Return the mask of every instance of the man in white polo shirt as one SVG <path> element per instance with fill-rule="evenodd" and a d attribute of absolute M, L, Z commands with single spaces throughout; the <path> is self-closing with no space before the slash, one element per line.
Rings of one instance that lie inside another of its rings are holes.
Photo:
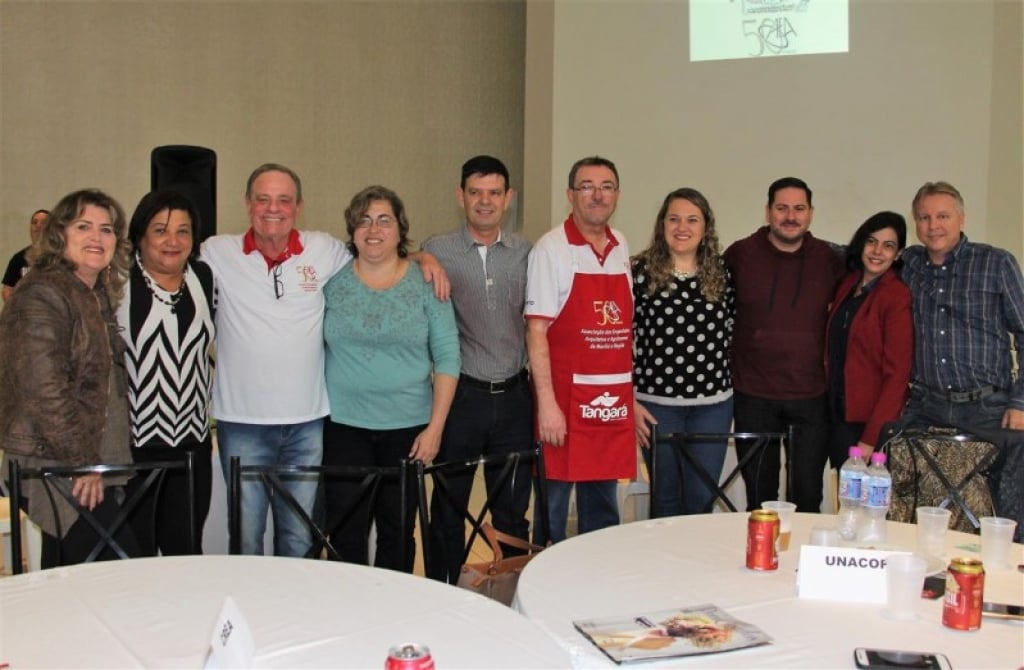
<path fill-rule="evenodd" d="M 324 373 L 322 286 L 352 257 L 345 244 L 324 232 L 295 230 L 295 225 L 303 207 L 301 180 L 294 171 L 282 165 L 267 162 L 254 170 L 247 180 L 245 202 L 251 225 L 244 235 L 215 235 L 203 243 L 201 257 L 213 269 L 216 285 L 217 360 L 211 413 L 217 420 L 218 449 L 226 481 L 231 456 L 239 456 L 243 465 L 321 465 L 323 419 L 329 412 Z M 257 481 L 243 482 L 242 551 L 246 554 L 262 554 L 268 504 L 267 492 Z M 306 556 L 312 545 L 312 535 L 300 519 L 278 495 L 275 499 L 275 555 Z M 317 487 L 316 476 L 288 478 L 284 484 L 308 513 L 312 513 Z M 440 290 L 447 292 L 447 281 L 439 281 Z"/>
<path fill-rule="evenodd" d="M 635 476 L 636 448 L 633 411 L 632 366 L 632 295 L 628 248 L 624 237 L 608 225 L 616 207 L 619 188 L 617 168 L 610 160 L 595 156 L 576 161 L 569 173 L 567 196 L 573 211 L 563 224 L 546 233 L 536 244 L 529 257 L 526 306 L 528 354 L 536 392 L 538 436 L 543 443 L 552 541 L 565 539 L 569 496 L 575 484 L 579 533 L 618 524 L 617 479 Z"/>

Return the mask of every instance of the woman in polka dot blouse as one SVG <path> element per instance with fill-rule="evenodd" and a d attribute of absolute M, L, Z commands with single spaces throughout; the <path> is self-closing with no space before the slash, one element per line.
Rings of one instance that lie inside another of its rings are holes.
<path fill-rule="evenodd" d="M 650 423 L 657 423 L 659 433 L 728 433 L 732 419 L 733 392 L 728 364 L 734 317 L 734 294 L 730 277 L 721 259 L 713 212 L 706 198 L 694 188 L 680 188 L 667 195 L 658 214 L 650 246 L 632 259 L 634 303 L 634 378 L 637 407 L 637 433 L 650 469 Z M 667 444 L 658 447 L 659 485 L 653 511 L 662 516 L 710 512 L 713 501 L 712 493 L 685 463 L 680 481 L 677 452 Z M 727 443 L 695 444 L 694 452 L 714 479 L 721 475 Z"/>

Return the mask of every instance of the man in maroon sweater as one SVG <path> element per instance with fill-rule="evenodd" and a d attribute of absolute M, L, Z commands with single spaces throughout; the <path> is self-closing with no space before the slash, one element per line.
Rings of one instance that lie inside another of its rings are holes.
<path fill-rule="evenodd" d="M 792 176 L 777 180 L 769 187 L 766 211 L 766 226 L 729 246 L 723 257 L 732 274 L 736 292 L 736 317 L 732 347 L 732 372 L 734 391 L 734 429 L 738 432 L 785 432 L 788 425 L 794 425 L 794 444 L 785 446 L 792 476 L 787 497 L 802 512 L 819 512 L 822 499 L 822 482 L 829 434 L 824 363 L 825 328 L 828 306 L 844 270 L 841 256 L 827 243 L 813 237 L 809 231 L 813 216 L 812 192 L 805 182 Z M 780 449 L 771 444 L 743 468 L 748 510 L 758 508 L 762 501 L 779 499 Z M 742 459 L 752 445 L 737 443 L 738 457 Z"/>

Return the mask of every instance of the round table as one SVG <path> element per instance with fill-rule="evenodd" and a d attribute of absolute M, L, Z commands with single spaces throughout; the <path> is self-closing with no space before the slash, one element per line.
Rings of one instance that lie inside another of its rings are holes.
<path fill-rule="evenodd" d="M 627 524 L 575 537 L 546 550 L 529 564 L 521 577 L 513 606 L 556 638 L 571 653 L 574 667 L 611 667 L 615 665 L 573 627 L 574 620 L 622 616 L 708 603 L 719 606 L 738 619 L 754 624 L 774 639 L 771 645 L 711 655 L 653 662 L 654 667 L 673 665 L 691 668 L 852 668 L 855 646 L 945 653 L 955 668 L 1018 668 L 1024 665 L 1024 624 L 985 617 L 979 632 L 964 632 L 948 629 L 941 624 L 942 600 L 921 601 L 917 621 L 894 621 L 884 618 L 882 605 L 800 600 L 796 594 L 796 574 L 800 545 L 807 542 L 813 526 L 836 527 L 835 515 L 796 514 L 789 551 L 781 553 L 778 571 L 760 572 L 745 569 L 747 513 L 686 516 Z M 1020 604 L 1024 599 L 1024 576 L 1014 568 L 1024 560 L 1024 545 L 1012 546 L 1010 569 L 986 571 L 985 600 Z M 980 537 L 951 531 L 947 533 L 946 556 L 977 556 L 980 551 Z M 916 526 L 888 521 L 888 549 L 913 551 L 916 544 Z"/>
<path fill-rule="evenodd" d="M 202 667 L 225 596 L 231 595 L 248 623 L 255 642 L 254 667 L 285 667 L 382 668 L 390 646 L 407 641 L 429 645 L 438 668 L 566 668 L 571 660 L 550 636 L 513 610 L 471 592 L 420 577 L 357 565 L 301 559 L 247 556 L 192 556 L 139 559 L 72 566 L 0 579 L 0 664 L 8 662 L 13 670 L 29 668 Z"/>

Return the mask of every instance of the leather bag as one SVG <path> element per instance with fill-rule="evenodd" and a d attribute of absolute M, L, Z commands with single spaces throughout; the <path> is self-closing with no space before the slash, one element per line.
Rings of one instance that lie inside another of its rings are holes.
<path fill-rule="evenodd" d="M 892 496 L 888 519 L 913 524 L 916 506 L 938 506 L 952 511 L 951 529 L 975 534 L 980 527 L 979 517 L 994 515 L 993 500 L 987 478 L 988 471 L 998 454 L 998 448 L 991 443 L 967 436 L 957 435 L 956 429 L 931 427 L 926 429 L 890 429 L 887 433 L 891 434 L 882 448 L 888 455 L 888 467 L 892 476 Z"/>
<path fill-rule="evenodd" d="M 488 523 L 482 523 L 481 528 L 482 534 L 493 553 L 493 559 L 488 561 L 472 562 L 464 564 L 457 583 L 458 586 L 480 594 L 509 606 L 513 599 L 522 569 L 544 548 L 496 530 Z M 527 552 L 526 554 L 505 558 L 501 548 L 501 543 Z"/>

